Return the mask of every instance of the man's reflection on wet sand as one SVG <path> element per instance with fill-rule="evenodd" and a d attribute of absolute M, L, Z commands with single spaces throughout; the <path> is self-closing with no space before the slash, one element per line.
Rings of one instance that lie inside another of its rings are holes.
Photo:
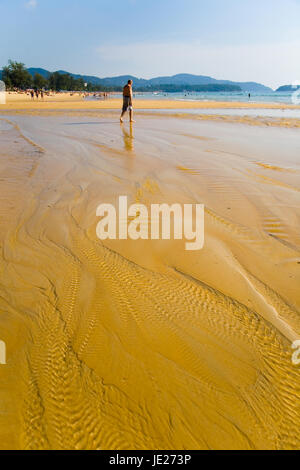
<path fill-rule="evenodd" d="M 126 151 L 134 153 L 134 141 L 133 126 L 130 122 L 129 133 L 126 129 L 124 125 L 125 124 L 121 124 L 122 131 L 123 133 L 124 147 Z"/>

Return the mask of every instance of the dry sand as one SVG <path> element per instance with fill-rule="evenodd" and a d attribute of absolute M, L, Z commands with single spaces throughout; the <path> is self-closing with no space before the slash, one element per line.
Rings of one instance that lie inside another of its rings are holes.
<path fill-rule="evenodd" d="M 107 99 L 95 100 L 87 99 L 77 94 L 61 93 L 51 96 L 45 96 L 43 101 L 41 98 L 32 100 L 31 97 L 25 94 L 10 93 L 6 92 L 6 106 L 1 106 L 1 110 L 5 109 L 10 111 L 31 110 L 90 110 L 113 109 L 121 109 L 122 105 L 122 99 L 111 96 Z M 134 109 L 218 109 L 222 108 L 227 109 L 300 109 L 299 105 L 272 103 L 238 102 L 200 101 L 161 100 L 157 99 L 153 100 L 149 99 L 134 99 Z"/>
<path fill-rule="evenodd" d="M 299 155 L 300 147 L 299 130 L 158 116 L 140 116 L 134 128 L 118 125 L 118 113 L 109 112 L 105 115 L 2 115 L 0 122 L 0 238 L 1 256 L 0 279 L 0 338 L 7 343 L 7 366 L 1 366 L 0 445 L 2 449 L 294 449 L 300 446 L 299 367 L 292 364 L 292 342 L 300 337 L 299 296 L 300 246 L 299 231 Z M 205 249 L 190 253 L 184 250 L 184 241 L 99 241 L 96 236 L 96 207 L 103 202 L 116 203 L 119 195 L 128 195 L 131 202 L 205 203 Z"/>

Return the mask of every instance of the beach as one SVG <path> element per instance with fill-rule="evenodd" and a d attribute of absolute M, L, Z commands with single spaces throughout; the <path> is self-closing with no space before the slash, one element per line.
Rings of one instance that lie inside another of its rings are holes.
<path fill-rule="evenodd" d="M 292 363 L 292 343 L 300 338 L 299 295 L 300 247 L 299 118 L 259 117 L 259 109 L 295 110 L 300 106 L 264 103 L 190 102 L 166 100 L 135 100 L 136 124 L 119 123 L 120 98 L 90 101 L 78 96 L 56 96 L 37 102 L 23 95 L 7 95 L 7 105 L 0 105 L 0 238 L 1 258 L 0 279 L 1 339 L 7 344 L 7 365 L 1 366 L 0 449 L 91 449 L 95 450 L 176 449 L 272 449 L 276 450 L 299 449 L 299 403 L 299 367 Z M 101 203 L 116 204 L 120 195 L 126 195 L 132 204 L 205 204 L 205 242 L 202 251 L 186 252 L 184 240 L 98 240 L 96 209 Z M 201 114 L 201 109 L 245 109 L 245 116 Z M 247 116 L 247 109 L 258 109 L 258 116 Z M 185 109 L 199 109 L 199 114 L 186 114 Z M 167 115 L 161 111 L 175 110 Z"/>
<path fill-rule="evenodd" d="M 30 96 L 25 93 L 6 92 L 6 101 L 5 110 L 10 111 L 47 110 L 51 111 L 68 110 L 82 110 L 121 109 L 122 105 L 122 99 L 119 94 L 114 93 L 110 93 L 107 99 L 86 99 L 82 93 L 71 93 L 65 92 L 53 94 L 49 96 L 45 95 L 44 99 L 36 99 L 32 100 Z M 135 99 L 135 109 L 196 109 L 255 109 L 300 110 L 300 104 L 289 103 L 245 101 L 215 101 L 179 100 L 175 100 L 169 93 L 169 97 L 164 99 L 144 99 L 142 97 Z"/>

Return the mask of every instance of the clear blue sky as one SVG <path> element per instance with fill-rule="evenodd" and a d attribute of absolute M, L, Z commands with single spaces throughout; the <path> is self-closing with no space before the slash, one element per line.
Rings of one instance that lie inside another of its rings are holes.
<path fill-rule="evenodd" d="M 161 75 L 171 75 L 182 72 L 207 75 L 225 79 L 258 81 L 274 87 L 300 80 L 300 0 L 98 0 L 0 0 L 0 67 L 6 64 L 9 58 L 23 62 L 29 67 L 42 67 L 52 71 L 62 69 L 72 72 L 96 75 L 101 77 L 128 74 L 146 78 Z"/>

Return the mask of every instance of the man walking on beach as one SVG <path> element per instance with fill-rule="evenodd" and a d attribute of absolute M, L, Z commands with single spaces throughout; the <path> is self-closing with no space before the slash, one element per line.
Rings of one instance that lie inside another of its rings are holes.
<path fill-rule="evenodd" d="M 128 109 L 129 110 L 130 122 L 134 122 L 133 117 L 132 93 L 132 84 L 133 84 L 132 80 L 128 80 L 128 83 L 124 86 L 123 91 L 123 104 L 122 113 L 120 118 L 120 122 L 123 123 L 123 117 L 127 110 Z"/>

